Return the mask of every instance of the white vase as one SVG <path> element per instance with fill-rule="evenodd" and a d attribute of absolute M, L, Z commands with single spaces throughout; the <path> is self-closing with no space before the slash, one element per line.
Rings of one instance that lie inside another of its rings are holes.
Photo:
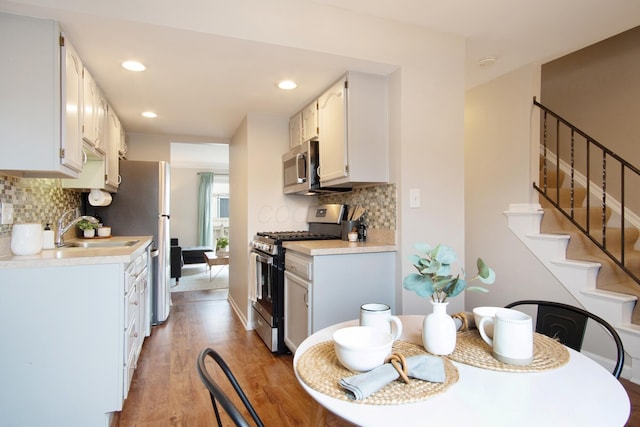
<path fill-rule="evenodd" d="M 433 308 L 433 312 L 425 317 L 423 324 L 422 337 L 424 347 L 430 353 L 436 355 L 446 355 L 450 354 L 454 351 L 456 343 L 456 328 L 454 320 L 447 314 L 446 310 L 448 302 L 441 303 L 431 301 Z"/>
<path fill-rule="evenodd" d="M 95 237 L 95 229 L 86 229 L 82 231 L 85 238 L 91 238 Z"/>

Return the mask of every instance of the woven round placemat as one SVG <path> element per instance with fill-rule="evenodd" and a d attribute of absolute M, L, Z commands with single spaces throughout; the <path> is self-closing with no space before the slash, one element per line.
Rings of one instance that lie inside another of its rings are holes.
<path fill-rule="evenodd" d="M 459 378 L 458 370 L 451 361 L 443 358 L 446 376 L 446 381 L 442 383 L 433 383 L 412 378 L 408 384 L 398 380 L 391 382 L 365 399 L 355 401 L 348 398 L 344 389 L 339 386 L 339 379 L 352 376 L 357 374 L 347 369 L 340 364 L 335 353 L 333 341 L 325 341 L 310 348 L 302 354 L 297 364 L 298 374 L 307 385 L 315 390 L 332 397 L 350 402 L 377 405 L 386 405 L 410 403 L 425 400 L 444 391 L 451 385 L 457 382 Z M 393 346 L 393 351 L 402 353 L 406 357 L 428 354 L 422 347 L 405 341 L 396 341 Z"/>
<path fill-rule="evenodd" d="M 452 354 L 447 356 L 452 360 L 469 365 L 482 368 L 499 371 L 520 372 L 539 372 L 554 369 L 566 364 L 569 360 L 569 353 L 565 346 L 553 339 L 544 335 L 538 333 L 534 333 L 534 351 L 532 363 L 522 366 L 503 363 L 494 358 L 492 354 L 492 348 L 483 340 L 478 331 L 474 329 L 469 331 L 457 333 L 457 337 L 456 348 Z"/>

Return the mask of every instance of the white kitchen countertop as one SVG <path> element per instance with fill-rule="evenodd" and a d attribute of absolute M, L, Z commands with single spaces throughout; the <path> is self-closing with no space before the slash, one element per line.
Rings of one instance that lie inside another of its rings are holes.
<path fill-rule="evenodd" d="M 377 242 L 351 242 L 340 240 L 312 240 L 308 241 L 289 241 L 283 242 L 283 247 L 287 249 L 305 254 L 310 256 L 325 255 L 356 254 L 380 252 L 393 252 L 397 251 L 397 245 Z"/>
<path fill-rule="evenodd" d="M 76 247 L 66 247 L 51 249 L 43 249 L 39 254 L 19 256 L 11 254 L 7 256 L 0 257 L 0 269 L 21 268 L 32 268 L 58 266 L 66 266 L 96 264 L 126 263 L 134 260 L 137 256 L 145 251 L 147 246 L 152 242 L 153 236 L 113 236 L 105 239 L 67 239 L 65 243 L 71 243 L 75 241 L 125 241 L 138 240 L 137 244 L 130 246 L 121 246 L 86 248 Z"/>

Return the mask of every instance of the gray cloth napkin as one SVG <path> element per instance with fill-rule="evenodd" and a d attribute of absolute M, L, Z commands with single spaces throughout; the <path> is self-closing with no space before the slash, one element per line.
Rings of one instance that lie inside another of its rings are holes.
<path fill-rule="evenodd" d="M 386 385 L 400 377 L 399 373 L 396 370 L 389 362 L 366 373 L 359 374 L 351 377 L 341 379 L 339 383 L 346 391 L 349 398 L 353 400 L 360 400 L 366 398 Z M 441 358 L 436 356 L 422 355 L 407 357 L 408 376 L 426 381 L 442 383 L 446 378 L 444 364 Z"/>

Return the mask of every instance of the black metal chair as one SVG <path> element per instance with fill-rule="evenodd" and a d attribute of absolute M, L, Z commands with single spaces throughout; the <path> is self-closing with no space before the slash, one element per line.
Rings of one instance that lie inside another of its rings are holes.
<path fill-rule="evenodd" d="M 598 316 L 583 309 L 562 303 L 536 300 L 521 300 L 506 305 L 505 308 L 511 308 L 521 305 L 537 305 L 536 333 L 537 332 L 558 340 L 563 344 L 577 351 L 581 351 L 587 323 L 589 318 L 599 323 L 611 336 L 614 341 L 617 348 L 617 360 L 612 373 L 618 379 L 620 375 L 624 364 L 624 350 L 622 342 L 616 330 L 606 321 Z"/>
<path fill-rule="evenodd" d="M 221 356 L 214 350 L 210 348 L 206 348 L 199 354 L 197 362 L 197 368 L 200 378 L 210 393 L 211 402 L 214 409 L 218 425 L 222 426 L 220 415 L 216 401 L 217 400 L 236 426 L 249 427 L 250 425 L 248 421 L 224 392 L 212 377 L 207 369 L 205 362 L 207 358 L 213 359 L 219 366 L 226 376 L 257 426 L 264 427 L 263 423 L 241 388 L 232 372 Z"/>

